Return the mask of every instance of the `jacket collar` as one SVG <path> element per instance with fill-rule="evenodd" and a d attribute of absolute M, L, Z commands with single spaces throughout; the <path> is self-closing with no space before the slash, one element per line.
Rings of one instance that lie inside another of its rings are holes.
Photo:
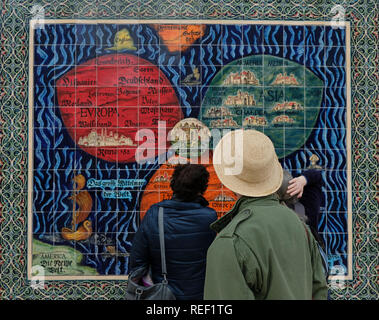
<path fill-rule="evenodd" d="M 204 207 L 208 206 L 209 204 L 209 203 L 202 195 L 198 195 L 195 199 L 189 202 L 186 202 L 178 197 L 176 194 L 173 194 L 172 198 L 171 200 L 180 202 L 185 203 L 194 203 L 199 204 Z"/>
<path fill-rule="evenodd" d="M 272 194 L 267 196 L 261 197 L 249 197 L 243 196 L 239 198 L 231 210 L 218 220 L 211 224 L 211 229 L 218 233 L 228 225 L 237 214 L 245 209 L 251 205 L 260 206 L 271 205 L 276 202 L 279 202 L 278 196 L 276 194 Z"/>

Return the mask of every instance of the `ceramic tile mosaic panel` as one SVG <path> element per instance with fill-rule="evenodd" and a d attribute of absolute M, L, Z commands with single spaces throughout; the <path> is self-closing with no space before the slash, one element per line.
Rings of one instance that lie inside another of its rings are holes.
<path fill-rule="evenodd" d="M 171 144 L 162 139 L 164 147 L 156 149 L 153 140 L 144 145 L 153 151 L 153 161 L 142 164 L 136 162 L 136 150 L 146 141 L 135 139 L 137 131 L 144 127 L 159 136 L 161 119 L 166 125 L 166 129 L 192 127 L 208 136 L 208 130 L 251 128 L 263 131 L 273 140 L 282 165 L 296 173 L 313 166 L 322 170 L 324 196 L 319 230 L 327 244 L 329 264 L 340 273 L 329 280 L 332 299 L 378 299 L 377 278 L 378 254 L 377 244 L 378 120 L 378 4 L 374 1 L 307 1 L 299 0 L 255 2 L 242 0 L 214 1 L 149 1 L 14 1 L 2 2 L 0 22 L 0 148 L 0 298 L 5 299 L 124 299 L 128 256 L 133 235 L 149 204 L 170 196 L 168 184 L 174 154 L 164 152 Z M 221 186 L 210 163 L 211 181 L 207 197 L 220 216 L 233 205 L 236 195 Z M 33 286 L 33 277 L 42 270 L 46 276 L 41 286 Z"/>
<path fill-rule="evenodd" d="M 337 28 L 322 24 L 266 22 L 189 21 L 185 24 L 149 21 L 144 23 L 127 21 L 89 23 L 85 21 L 46 21 L 43 28 L 36 27 L 31 37 L 31 76 L 30 97 L 33 104 L 30 109 L 29 216 L 29 267 L 42 266 L 48 279 L 126 276 L 132 239 L 144 214 L 151 204 L 171 197 L 169 183 L 175 155 L 169 156 L 167 131 L 181 129 L 200 138 L 216 131 L 222 136 L 226 131 L 240 128 L 261 130 L 271 138 L 284 168 L 294 171 L 316 168 L 322 171 L 324 195 L 319 229 L 327 246 L 330 267 L 339 266 L 339 276 L 351 277 L 351 206 L 349 202 L 351 173 L 349 152 L 350 146 L 350 106 L 347 98 L 349 78 L 346 69 L 348 64 L 346 28 Z M 220 183 L 210 162 L 211 182 L 205 196 L 220 217 L 233 206 L 237 196 Z M 140 139 L 146 129 L 154 133 L 151 142 Z M 140 162 L 146 148 L 153 152 L 146 163 Z M 165 144 L 159 144 L 161 125 Z M 198 155 L 184 154 L 188 159 L 197 160 Z M 210 142 L 210 159 L 215 143 Z"/>

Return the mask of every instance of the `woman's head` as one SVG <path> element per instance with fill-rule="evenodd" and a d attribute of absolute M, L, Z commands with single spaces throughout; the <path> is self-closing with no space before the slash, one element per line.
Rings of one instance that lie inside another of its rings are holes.
<path fill-rule="evenodd" d="M 208 186 L 209 177 L 209 173 L 203 165 L 197 164 L 181 164 L 176 166 L 171 180 L 170 186 L 174 193 L 179 198 L 184 201 L 192 201 L 200 194 L 202 195 L 206 190 Z"/>

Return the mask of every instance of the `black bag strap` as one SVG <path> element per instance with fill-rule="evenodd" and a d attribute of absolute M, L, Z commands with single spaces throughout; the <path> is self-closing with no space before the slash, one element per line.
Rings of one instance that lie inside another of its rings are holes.
<path fill-rule="evenodd" d="M 167 272 L 166 265 L 165 250 L 164 231 L 163 207 L 159 207 L 158 219 L 159 233 L 160 243 L 161 259 L 162 273 L 164 280 L 162 281 L 167 282 Z"/>

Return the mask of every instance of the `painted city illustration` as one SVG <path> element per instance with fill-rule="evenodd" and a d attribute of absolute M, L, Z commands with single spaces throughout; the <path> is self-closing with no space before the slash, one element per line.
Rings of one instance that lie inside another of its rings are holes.
<path fill-rule="evenodd" d="M 346 137 L 349 126 L 346 119 L 348 108 L 346 96 L 345 31 L 326 26 L 271 24 L 230 24 L 226 21 L 215 24 L 198 23 L 178 24 L 159 22 L 88 24 L 84 20 L 71 23 L 47 23 L 33 33 L 32 130 L 29 134 L 33 144 L 30 156 L 33 162 L 32 182 L 28 191 L 31 198 L 29 231 L 32 265 L 42 265 L 48 278 L 85 279 L 89 277 L 127 276 L 129 258 L 133 237 L 150 206 L 162 200 L 171 198 L 170 179 L 176 163 L 207 161 L 205 165 L 210 174 L 209 185 L 204 196 L 220 218 L 234 206 L 237 196 L 219 181 L 212 164 L 212 158 L 215 141 L 214 133 L 238 129 L 253 129 L 263 132 L 273 141 L 279 160 L 284 168 L 296 173 L 312 168 L 321 170 L 323 179 L 323 198 L 318 229 L 326 245 L 329 264 L 348 267 L 348 210 L 347 199 L 349 142 Z"/>

